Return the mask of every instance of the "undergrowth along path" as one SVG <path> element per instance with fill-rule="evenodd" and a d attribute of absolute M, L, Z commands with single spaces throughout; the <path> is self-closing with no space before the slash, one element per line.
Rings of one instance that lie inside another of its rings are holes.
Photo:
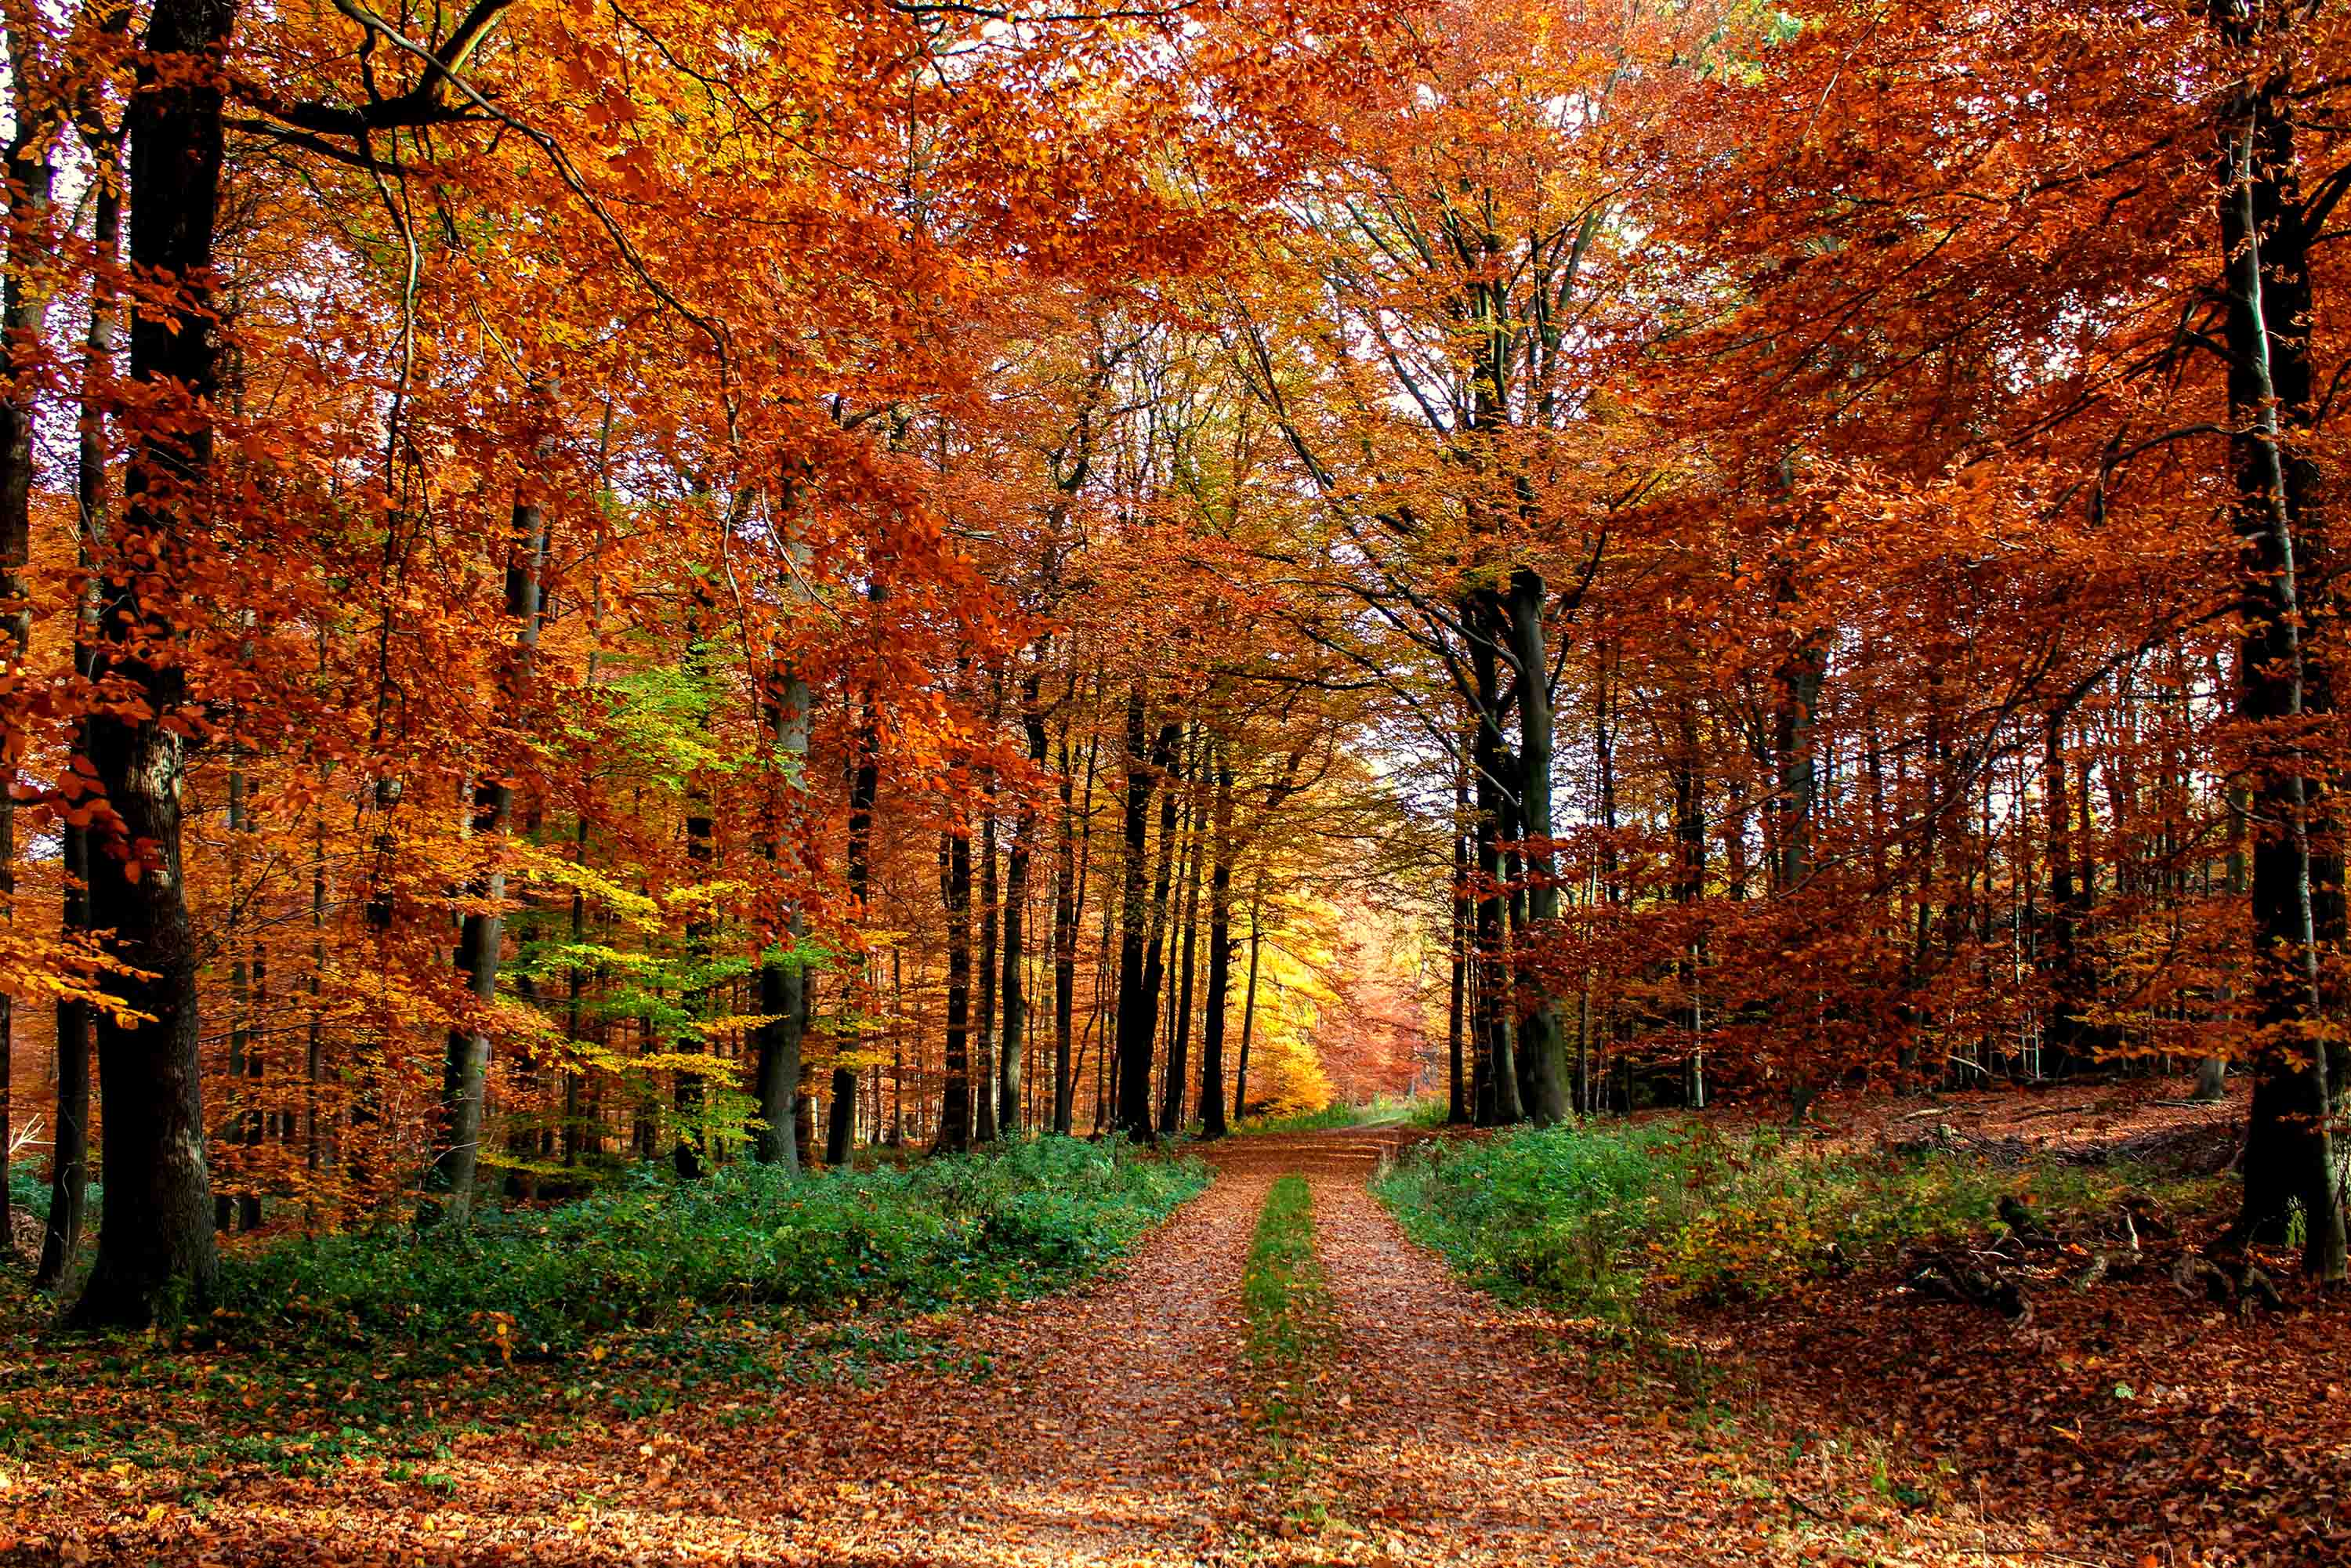
<path fill-rule="evenodd" d="M 1982 1564 L 1968 1520 L 1874 1507 L 1850 1462 L 1797 1473 L 1672 1424 L 1670 1399 L 1562 1341 L 1555 1321 L 1502 1311 L 1409 1242 L 1365 1188 L 1370 1174 L 1410 1135 L 1401 1130 L 1343 1130 L 1230 1140 L 1209 1150 L 1219 1178 L 1142 1244 L 1118 1275 L 1085 1291 L 915 1324 L 946 1354 L 872 1370 L 871 1381 L 744 1389 L 632 1419 L 535 1434 L 464 1429 L 544 1396 L 577 1370 L 508 1368 L 440 1412 L 458 1433 L 425 1469 L 357 1464 L 340 1473 L 295 1478 L 253 1469 L 193 1509 L 166 1475 L 98 1476 L 45 1520 L 0 1497 L 0 1560 L 188 1563 L 752 1563 L 798 1567 L 1114 1568 L 1182 1564 L 1715 1563 L 1833 1559 L 1915 1564 Z M 1244 1275 L 1278 1181 L 1273 1228 L 1288 1304 L 1308 1298 L 1312 1333 L 1286 1361 L 1305 1394 L 1284 1431 L 1268 1432 Z"/>

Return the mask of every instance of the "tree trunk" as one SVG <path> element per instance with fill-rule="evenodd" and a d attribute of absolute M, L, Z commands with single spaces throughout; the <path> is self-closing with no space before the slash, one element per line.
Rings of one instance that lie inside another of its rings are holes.
<path fill-rule="evenodd" d="M 1160 771 L 1156 748 L 1150 747 L 1143 689 L 1139 684 L 1131 687 L 1126 711 L 1125 741 L 1127 772 L 1123 834 L 1120 964 L 1116 1043 L 1116 1109 L 1113 1129 L 1137 1141 L 1149 1142 L 1154 1134 L 1149 1084 L 1157 999 L 1144 991 L 1146 915 L 1144 862 L 1149 801 Z"/>
<path fill-rule="evenodd" d="M 805 916 L 796 905 L 787 917 L 780 939 L 762 960 L 758 1011 L 768 1021 L 759 1026 L 756 1078 L 761 1128 L 754 1145 L 755 1158 L 797 1176 L 799 1170 L 798 1125 L 807 978 L 800 946 L 805 935 Z M 775 793 L 768 853 L 771 863 L 780 868 L 788 854 L 790 831 L 784 800 L 802 774 L 810 747 L 811 693 L 796 668 L 789 667 L 780 674 L 780 691 L 768 716 L 783 776 Z"/>
<path fill-rule="evenodd" d="M 974 1141 L 982 1144 L 993 1143 L 998 1134 L 995 1099 L 994 1038 L 999 974 L 998 946 L 1000 924 L 998 854 L 994 810 L 995 783 L 991 776 L 983 820 L 980 888 L 980 936 L 978 951 L 978 991 L 974 1030 L 973 1095 L 975 1113 Z"/>
<path fill-rule="evenodd" d="M 1479 964 L 1477 1013 L 1485 1047 L 1491 1101 L 1489 1121 L 1499 1125 L 1522 1120 L 1512 1032 L 1512 1003 L 1504 953 L 1507 939 L 1501 841 L 1506 816 L 1501 701 L 1497 654 L 1502 632 L 1499 606 L 1490 591 L 1474 591 L 1465 607 L 1473 633 L 1470 654 L 1477 702 L 1473 767 L 1478 810 L 1476 828 L 1479 874 L 1477 923 Z"/>
<path fill-rule="evenodd" d="M 1182 725 L 1172 720 L 1163 724 L 1152 748 L 1151 762 L 1160 792 L 1158 847 L 1150 905 L 1150 925 L 1137 1013 L 1144 1018 L 1144 1074 L 1142 1091 L 1144 1121 L 1151 1121 L 1150 1069 L 1155 1060 L 1166 975 L 1176 854 L 1178 844 L 1178 803 L 1176 789 L 1177 748 L 1182 737 Z M 1151 1129 L 1146 1125 L 1143 1134 L 1147 1141 Z"/>
<path fill-rule="evenodd" d="M 1510 580 L 1508 612 L 1511 651 L 1518 671 L 1520 741 L 1519 818 L 1526 874 L 1527 914 L 1531 929 L 1556 925 L 1560 900 L 1550 839 L 1552 828 L 1552 779 L 1554 729 L 1543 615 L 1547 596 L 1542 579 L 1530 568 L 1520 567 Z M 1540 993 L 1529 1007 L 1521 1029 L 1518 1050 L 1527 1060 L 1531 1100 L 1524 1109 L 1538 1124 L 1550 1125 L 1567 1118 L 1571 1109 L 1566 1041 L 1555 998 Z"/>
<path fill-rule="evenodd" d="M 182 670 L 169 661 L 176 583 L 193 542 L 181 508 L 203 506 L 213 449 L 209 405 L 219 369 L 209 286 L 223 152 L 222 95 L 213 76 L 186 63 L 223 48 L 235 26 L 235 0 L 156 0 L 126 124 L 131 139 L 131 263 L 144 276 L 177 286 L 173 306 L 138 312 L 131 334 L 131 380 L 144 389 L 176 383 L 194 402 L 186 429 L 150 424 L 131 465 L 121 569 L 106 585 L 97 672 L 137 700 L 91 716 L 88 740 L 94 774 L 120 822 L 92 862 L 91 925 L 113 932 L 113 953 L 141 977 L 120 980 L 124 1013 L 100 1015 L 98 1036 L 108 1193 L 95 1265 L 72 1316 L 81 1325 L 148 1322 L 165 1297 L 183 1289 L 201 1301 L 216 1272 L 202 1104 L 197 962 L 181 873 Z"/>
<path fill-rule="evenodd" d="M 35 1282 L 40 1288 L 61 1287 L 78 1250 L 85 1224 L 89 1167 L 91 1037 L 96 1017 L 89 1002 L 64 998 L 57 1003 L 56 1030 L 57 1097 L 50 1176 L 52 1198 Z M 88 572 L 99 551 L 105 533 L 107 465 L 100 387 L 114 363 L 117 304 L 112 283 L 101 273 L 92 282 L 77 456 L 78 564 Z M 91 839 L 89 828 L 68 823 L 61 830 L 62 930 L 68 936 L 90 931 L 89 892 Z M 108 262 L 117 257 L 120 243 L 120 193 L 110 148 L 98 169 L 92 230 L 92 251 Z M 95 589 L 86 586 L 78 597 L 72 657 L 77 674 L 87 680 L 93 671 L 97 627 Z M 87 725 L 78 727 L 78 749 L 88 752 Z"/>
<path fill-rule="evenodd" d="M 434 1186 L 442 1192 L 442 1218 L 459 1225 L 468 1222 L 475 1198 L 491 1040 L 479 1024 L 450 1030 L 444 1063 L 442 1139 L 434 1166 Z M 476 1008 L 486 1009 L 495 1004 L 503 941 L 504 846 L 512 822 L 512 783 L 502 774 L 475 787 L 472 802 L 474 831 L 488 840 L 489 868 L 467 889 L 474 906 L 464 917 L 456 959 Z M 517 626 L 502 704 L 511 716 L 520 706 L 538 640 L 545 529 L 542 507 L 518 498 L 512 514 L 512 547 L 505 578 L 505 611 Z"/>
<path fill-rule="evenodd" d="M 1193 1008 L 1198 913 L 1203 875 L 1202 859 L 1196 841 L 1189 851 L 1190 860 L 1186 895 L 1174 1029 L 1168 1057 L 1166 1110 L 1172 1113 L 1164 1120 L 1163 1132 L 1181 1134 L 1188 1124 L 1186 1101 L 1189 1091 L 1189 1040 Z M 1196 841 L 1200 813 L 1196 806 L 1191 814 Z"/>
<path fill-rule="evenodd" d="M 967 1054 L 971 977 L 971 856 L 967 831 L 952 828 L 943 834 L 939 853 L 942 902 L 946 912 L 948 966 L 942 1115 L 935 1148 L 942 1152 L 963 1152 L 970 1146 L 972 1125 L 972 1089 Z"/>
<path fill-rule="evenodd" d="M 862 926 L 869 909 L 872 816 L 878 788 L 879 719 L 870 693 L 864 700 L 857 738 L 850 787 L 846 872 L 855 915 Z M 836 1064 L 832 1073 L 825 1159 L 828 1166 L 841 1169 L 849 1164 L 855 1121 L 856 1072 L 852 1066 Z"/>
<path fill-rule="evenodd" d="M 1229 1131 L 1225 1106 L 1224 1044 L 1232 942 L 1230 931 L 1230 887 L 1233 866 L 1232 814 L 1234 775 L 1228 748 L 1219 743 L 1212 821 L 1213 862 L 1209 882 L 1210 913 L 1208 966 L 1203 1022 L 1202 1065 L 1199 1107 L 1204 1139 L 1222 1138 Z"/>
<path fill-rule="evenodd" d="M 1029 1022 L 1027 979 L 1024 969 L 1028 898 L 1038 814 L 1032 795 L 1024 790 L 1008 857 L 1003 944 L 1006 958 L 1002 992 L 1002 1036 L 998 1051 L 1001 1134 L 1010 1137 L 1025 1134 L 1030 1119 L 1023 1113 L 1023 1073 Z M 1032 663 L 1022 686 L 1022 722 L 1031 764 L 1041 774 L 1047 757 L 1047 734 L 1039 704 L 1040 671 Z"/>
<path fill-rule="evenodd" d="M 2314 417 L 2309 246 L 2315 237 L 2298 187 L 2291 84 L 2282 73 L 2240 89 L 2222 121 L 2220 229 L 2230 283 L 2225 327 L 2238 503 L 2234 518 L 2245 575 L 2239 716 L 2253 726 L 2290 732 L 2282 747 L 2267 741 L 2252 776 L 2251 818 L 2262 826 L 2252 850 L 2252 945 L 2260 961 L 2258 1036 L 2238 1233 L 2252 1240 L 2279 1239 L 2297 1203 L 2304 1214 L 2304 1270 L 2325 1281 L 2346 1277 L 2346 1221 L 2331 1127 L 2341 1072 L 2319 1029 L 2326 1014 L 2320 954 L 2339 951 L 2344 940 L 2343 860 L 2332 820 L 2315 820 L 2295 734 L 2306 717 L 2332 713 L 2326 639 L 2335 621 L 2324 590 L 2304 602 L 2304 583 L 2325 584 L 2331 566 L 2322 512 L 2322 473 L 2306 448 Z M 2260 26 L 2223 2 L 2214 13 L 2229 42 L 2250 45 Z"/>
<path fill-rule="evenodd" d="M 1081 883 L 1077 859 L 1077 826 L 1071 818 L 1072 759 L 1065 727 L 1059 747 L 1061 817 L 1057 833 L 1053 932 L 1055 1066 L 1052 1130 L 1062 1137 L 1072 1134 L 1076 1066 L 1074 1055 L 1074 990 Z M 1090 819 L 1093 765 L 1099 750 L 1098 743 L 1090 750 L 1083 815 Z"/>
<path fill-rule="evenodd" d="M 1261 940 L 1262 891 L 1261 886 L 1251 903 L 1250 955 L 1245 990 L 1243 1024 L 1235 1079 L 1233 1118 L 1237 1123 L 1246 1117 L 1247 1094 L 1246 1082 L 1253 1034 L 1254 1007 L 1258 988 Z"/>

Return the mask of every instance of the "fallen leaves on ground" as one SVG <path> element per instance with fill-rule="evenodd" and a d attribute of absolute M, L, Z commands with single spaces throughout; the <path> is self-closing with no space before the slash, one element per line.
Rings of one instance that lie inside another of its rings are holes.
<path fill-rule="evenodd" d="M 973 1564 L 1437 1564 L 1704 1563 L 1984 1563 L 1986 1552 L 2105 1560 L 2109 1542 L 2175 1543 L 2248 1563 L 2311 1534 L 2343 1471 L 2340 1425 L 2316 1426 L 2339 1378 L 2339 1308 L 2247 1328 L 2142 1294 L 2089 1296 L 2043 1314 L 2028 1344 L 1987 1317 L 1841 1284 L 1840 1291 L 1703 1325 L 1755 1380 L 1748 1407 L 1688 1400 L 1576 1323 L 1496 1305 L 1406 1240 L 1365 1191 L 1365 1176 L 1407 1134 L 1343 1131 L 1218 1145 L 1219 1180 L 1148 1239 L 1117 1277 L 1063 1298 L 894 1323 L 716 1324 L 684 1360 L 674 1340 L 619 1338 L 593 1355 L 407 1379 L 390 1368 L 309 1387 L 265 1384 L 234 1355 L 48 1345 L 7 1372 L 13 1454 L 0 1487 L 0 1557 L 21 1563 Z M 1305 1174 L 1340 1337 L 1305 1435 L 1310 1479 L 1280 1477 L 1247 1410 L 1239 1278 L 1255 1220 L 1276 1176 Z M 2265 1525 L 2251 1516 L 2288 1503 L 2298 1473 L 2303 1508 Z M 107 1440 L 78 1455 L 59 1440 L 68 1428 Z"/>

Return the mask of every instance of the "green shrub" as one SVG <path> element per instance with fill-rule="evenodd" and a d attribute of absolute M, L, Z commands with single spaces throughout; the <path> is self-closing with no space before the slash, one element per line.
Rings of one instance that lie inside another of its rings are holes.
<path fill-rule="evenodd" d="M 998 1151 L 817 1178 L 790 1179 L 765 1166 L 733 1165 L 695 1183 L 653 1176 L 549 1212 L 487 1217 L 468 1230 L 401 1231 L 292 1241 L 225 1260 L 214 1320 L 224 1338 L 239 1344 L 319 1339 L 365 1345 L 392 1341 L 473 1361 L 575 1347 L 598 1333 L 717 1307 L 779 1304 L 818 1311 L 885 1302 L 915 1311 L 1043 1292 L 1080 1280 L 1122 1254 L 1143 1231 L 1207 1184 L 1199 1163 L 1141 1157 L 1121 1145 L 1048 1137 Z"/>
<path fill-rule="evenodd" d="M 12 1164 L 8 1172 L 9 1198 L 13 1208 L 28 1213 L 46 1223 L 50 1214 L 51 1186 L 45 1159 L 34 1164 Z M 102 1185 L 94 1181 L 88 1185 L 84 1221 L 89 1233 L 94 1235 L 99 1215 L 102 1197 Z"/>
<path fill-rule="evenodd" d="M 1643 1299 L 1770 1299 L 1836 1267 L 1860 1263 L 1914 1243 L 1945 1243 L 1988 1230 L 2001 1196 L 2030 1186 L 2038 1202 L 2059 1212 L 2106 1208 L 2126 1190 L 2149 1185 L 2147 1175 L 2126 1166 L 2001 1170 L 1965 1155 L 1870 1155 L 1828 1153 L 1767 1130 L 1729 1138 L 1686 1120 L 1523 1130 L 1477 1142 L 1419 1145 L 1374 1187 L 1415 1238 L 1442 1252 L 1466 1275 L 1501 1294 L 1531 1296 L 1596 1314 L 1627 1318 Z"/>

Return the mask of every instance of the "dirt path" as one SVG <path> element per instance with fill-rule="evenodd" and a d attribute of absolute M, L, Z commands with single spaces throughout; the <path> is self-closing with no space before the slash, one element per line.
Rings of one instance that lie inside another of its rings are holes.
<path fill-rule="evenodd" d="M 1337 1134 L 1234 1141 L 1213 1151 L 1219 1179 L 1142 1246 L 1123 1273 L 1092 1291 L 937 1325 L 964 1353 L 961 1369 L 889 1368 L 866 1385 L 748 1390 L 635 1421 L 547 1429 L 543 1448 L 508 1427 L 458 1440 L 432 1464 L 432 1486 L 377 1469 L 321 1479 L 249 1476 L 199 1515 L 127 1492 L 113 1517 L 74 1523 L 67 1562 L 755 1563 L 802 1568 L 1223 1563 L 1754 1563 L 1793 1556 L 1787 1508 L 1741 1494 L 1698 1446 L 1620 1403 L 1408 1243 L 1364 1188 L 1374 1162 L 1398 1134 Z M 1299 1499 L 1275 1493 L 1261 1437 L 1246 1417 L 1239 1281 L 1255 1220 L 1276 1176 L 1303 1172 L 1314 1196 L 1317 1243 L 1344 1338 L 1314 1426 L 1311 1490 L 1330 1517 L 1301 1529 L 1280 1524 Z M 1911 1541 L 1891 1555 L 1909 1564 L 1960 1561 Z M 1838 1535 L 1883 1552 L 1883 1534 L 1838 1521 Z M 985 1356 L 993 1373 L 974 1381 L 971 1361 Z"/>

